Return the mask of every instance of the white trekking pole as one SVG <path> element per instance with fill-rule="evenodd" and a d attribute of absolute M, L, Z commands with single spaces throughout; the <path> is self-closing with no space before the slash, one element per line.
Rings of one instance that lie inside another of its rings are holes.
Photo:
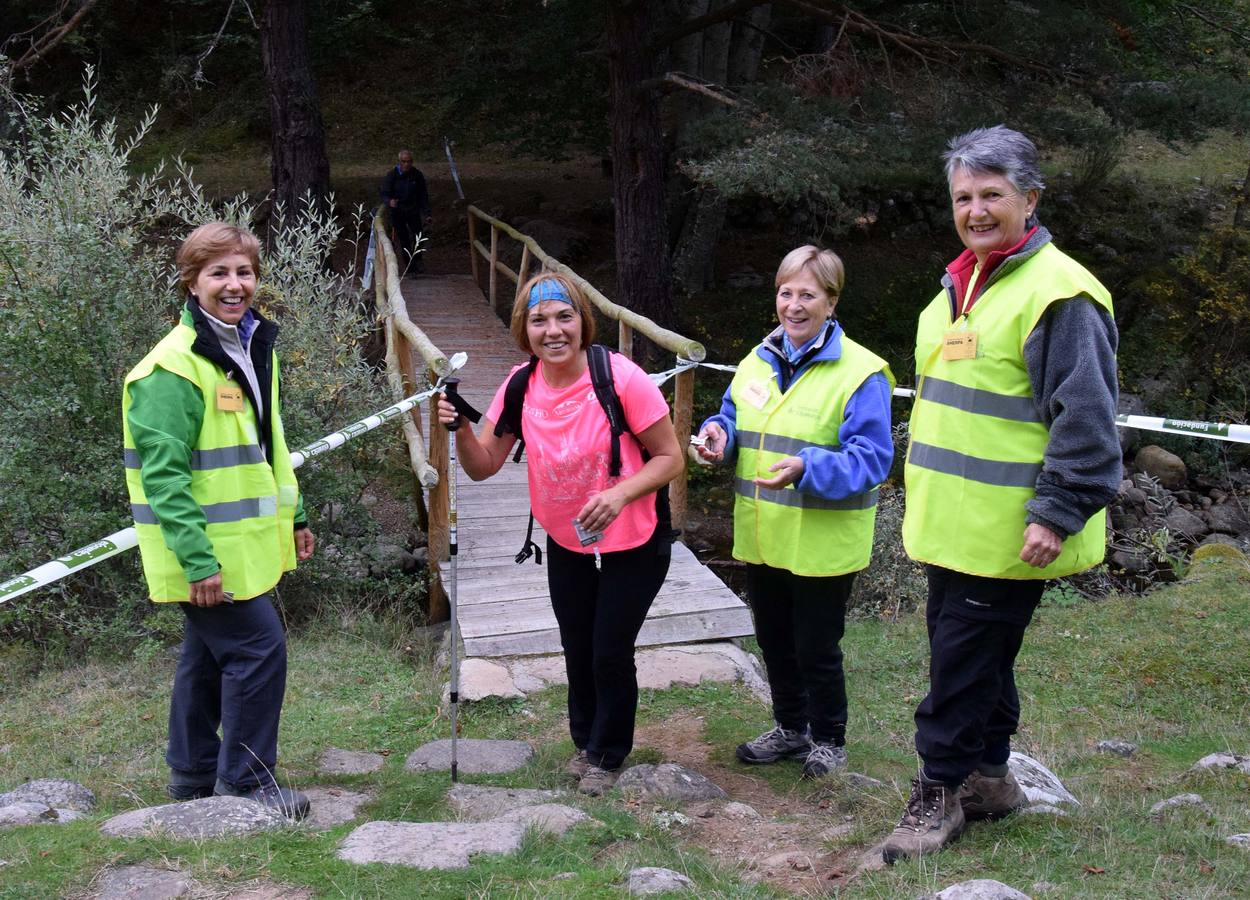
<path fill-rule="evenodd" d="M 457 648 L 458 638 L 457 565 L 458 547 L 456 494 L 457 472 L 456 441 L 455 433 L 461 425 L 461 418 L 458 414 L 454 421 L 446 426 L 449 432 L 449 462 L 448 466 L 450 594 L 450 688 L 451 754 L 450 771 L 453 784 L 458 781 L 457 743 L 458 739 L 458 698 L 459 678 Z M 459 378 L 450 377 L 443 380 L 443 391 L 448 395 L 456 395 Z"/>

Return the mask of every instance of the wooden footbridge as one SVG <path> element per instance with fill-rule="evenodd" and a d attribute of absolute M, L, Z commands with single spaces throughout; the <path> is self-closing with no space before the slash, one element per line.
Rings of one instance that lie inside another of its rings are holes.
<path fill-rule="evenodd" d="M 533 240 L 469 206 L 469 238 L 473 275 L 400 278 L 382 215 L 375 228 L 375 279 L 379 308 L 386 321 L 392 390 L 411 394 L 420 386 L 414 372 L 427 367 L 434 378 L 445 370 L 447 356 L 464 350 L 469 361 L 459 372 L 461 394 L 483 412 L 514 365 L 525 361 L 504 322 L 511 307 L 516 283 L 537 265 L 559 270 L 580 281 L 601 313 L 618 322 L 619 350 L 630 354 L 635 329 L 686 359 L 702 359 L 703 347 L 612 303 L 579 276 L 550 257 Z M 458 569 L 458 620 L 466 656 L 505 656 L 558 653 L 562 647 L 548 597 L 545 565 L 514 562 L 524 539 L 529 513 L 526 466 L 508 461 L 497 475 L 483 482 L 472 482 L 462 470 L 457 473 Z M 742 601 L 680 542 L 675 544 L 669 576 L 652 607 L 638 639 L 639 646 L 723 639 L 753 633 L 749 613 Z M 444 587 L 448 580 L 447 435 L 432 413 L 424 424 L 414 409 L 413 420 L 404 424 L 414 470 L 425 490 L 419 498 L 428 517 L 431 561 L 437 560 L 430 612 L 435 619 L 446 613 Z M 678 437 L 683 443 L 690 432 L 694 370 L 677 374 L 673 402 Z M 676 528 L 684 524 L 686 497 L 684 474 L 670 489 Z M 511 239 L 520 245 L 521 263 L 515 271 L 501 260 L 501 239 Z M 534 540 L 545 547 L 545 535 L 536 523 Z M 489 229 L 489 245 L 477 239 L 477 232 Z M 508 290 L 500 292 L 499 275 L 508 279 Z"/>

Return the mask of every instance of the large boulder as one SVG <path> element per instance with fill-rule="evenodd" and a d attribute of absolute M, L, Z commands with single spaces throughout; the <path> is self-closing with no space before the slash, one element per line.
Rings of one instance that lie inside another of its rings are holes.
<path fill-rule="evenodd" d="M 40 779 L 27 782 L 15 789 L 6 793 L 0 794 L 0 807 L 19 802 L 30 802 L 41 803 L 49 807 L 87 812 L 94 810 L 96 799 L 94 793 L 83 785 L 73 781 L 62 779 Z"/>
<path fill-rule="evenodd" d="M 1008 762 L 1011 771 L 1031 803 L 1057 806 L 1064 804 L 1079 806 L 1080 802 L 1067 790 L 1057 776 L 1039 761 L 1026 755 L 1012 751 Z"/>
<path fill-rule="evenodd" d="M 138 809 L 112 817 L 102 824 L 100 830 L 107 835 L 118 837 L 162 836 L 178 839 L 201 839 L 248 834 L 287 827 L 293 822 L 277 810 L 248 799 L 237 797 L 218 796 L 196 800 Z"/>
<path fill-rule="evenodd" d="M 1183 488 L 1188 480 L 1188 473 L 1184 462 L 1176 455 L 1156 445 L 1147 445 L 1138 451 L 1133 462 L 1138 470 L 1155 478 L 1165 488 L 1172 490 Z"/>
<path fill-rule="evenodd" d="M 726 792 L 699 773 L 673 763 L 664 763 L 659 765 L 644 764 L 633 766 L 621 774 L 617 782 L 617 787 L 623 794 L 635 796 L 645 801 L 656 800 L 668 800 L 680 802 L 689 802 L 728 798 Z"/>
<path fill-rule="evenodd" d="M 1195 542 L 1199 540 L 1211 531 L 1208 521 L 1196 513 L 1177 505 L 1165 517 L 1164 524 L 1172 534 L 1176 534 Z"/>
<path fill-rule="evenodd" d="M 990 879 L 973 879 L 948 886 L 931 897 L 935 900 L 1030 900 L 1029 895 L 996 880 Z"/>
<path fill-rule="evenodd" d="M 63 808 L 53 808 L 42 802 L 26 801 L 17 801 L 0 806 L 0 829 L 19 825 L 42 824 L 64 824 L 85 816 L 79 811 Z"/>
<path fill-rule="evenodd" d="M 670 892 L 683 892 L 693 888 L 693 882 L 687 876 L 669 869 L 657 867 L 640 867 L 630 871 L 627 877 L 628 893 L 633 896 L 642 896 Z"/>
<path fill-rule="evenodd" d="M 1212 531 L 1233 535 L 1243 535 L 1250 532 L 1250 517 L 1245 506 L 1235 498 L 1222 503 L 1214 505 L 1206 511 L 1206 517 Z"/>

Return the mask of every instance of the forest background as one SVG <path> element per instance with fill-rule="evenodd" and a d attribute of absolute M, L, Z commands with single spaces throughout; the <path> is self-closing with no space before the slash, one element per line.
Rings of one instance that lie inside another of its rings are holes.
<path fill-rule="evenodd" d="M 835 247 L 848 264 L 848 284 L 838 313 L 849 331 L 886 356 L 907 383 L 916 315 L 957 250 L 938 158 L 947 138 L 970 127 L 1001 122 L 1029 133 L 1043 150 L 1048 187 L 1039 211 L 1061 247 L 1089 266 L 1113 292 L 1121 335 L 1122 382 L 1128 410 L 1184 418 L 1245 422 L 1250 401 L 1250 28 L 1247 2 L 825 2 L 821 0 L 505 0 L 412 4 L 318 0 L 173 0 L 157 5 L 130 0 L 15 0 L 0 11 L 6 113 L 1 124 L 7 176 L 0 268 L 0 383 L 9 412 L 0 463 L 0 570 L 7 576 L 125 525 L 114 392 L 137 347 L 155 342 L 176 306 L 169 273 L 170 241 L 198 218 L 223 213 L 252 222 L 267 237 L 271 303 L 291 314 L 288 431 L 310 439 L 376 407 L 384 393 L 358 352 L 370 327 L 353 281 L 362 252 L 357 204 L 373 206 L 379 181 L 400 146 L 410 147 L 433 184 L 437 223 L 429 251 L 435 272 L 464 270 L 463 218 L 442 165 L 443 135 L 454 141 L 470 200 L 509 221 L 549 231 L 570 263 L 618 301 L 707 343 L 711 360 L 734 363 L 770 327 L 772 270 L 784 252 L 806 241 Z M 401 459 L 374 446 L 345 452 L 307 476 L 319 517 L 342 519 L 335 556 L 303 571 L 287 591 L 289 605 L 313 615 L 326 594 L 359 604 L 403 605 L 411 581 L 346 577 L 369 567 L 372 486 L 399 475 Z M 37 646 L 122 645 L 168 638 L 148 614 L 132 561 L 115 561 L 56 589 L 56 602 L 0 609 L 0 631 Z M 1246 459 L 1213 442 L 1160 438 L 1197 472 L 1229 470 Z M 722 387 L 707 382 L 695 414 L 710 412 Z M 49 361 L 72 345 L 81 356 L 72 372 Z"/>

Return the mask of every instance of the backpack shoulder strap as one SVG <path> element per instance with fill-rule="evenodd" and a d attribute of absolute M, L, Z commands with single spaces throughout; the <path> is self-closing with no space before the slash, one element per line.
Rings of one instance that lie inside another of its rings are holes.
<path fill-rule="evenodd" d="M 609 475 L 616 478 L 621 473 L 620 435 L 630 430 L 618 395 L 614 386 L 611 363 L 611 349 L 603 345 L 593 343 L 588 349 L 588 359 L 593 389 L 609 423 L 611 438 L 611 453 L 609 469 Z"/>
<path fill-rule="evenodd" d="M 513 462 L 519 462 L 524 449 L 524 440 L 522 430 L 522 422 L 523 402 L 530 379 L 538 363 L 537 357 L 532 355 L 527 365 L 520 368 L 510 377 L 504 392 L 504 403 L 500 421 L 495 425 L 494 436 L 502 436 L 506 433 L 515 435 L 518 442 L 513 458 Z"/>

